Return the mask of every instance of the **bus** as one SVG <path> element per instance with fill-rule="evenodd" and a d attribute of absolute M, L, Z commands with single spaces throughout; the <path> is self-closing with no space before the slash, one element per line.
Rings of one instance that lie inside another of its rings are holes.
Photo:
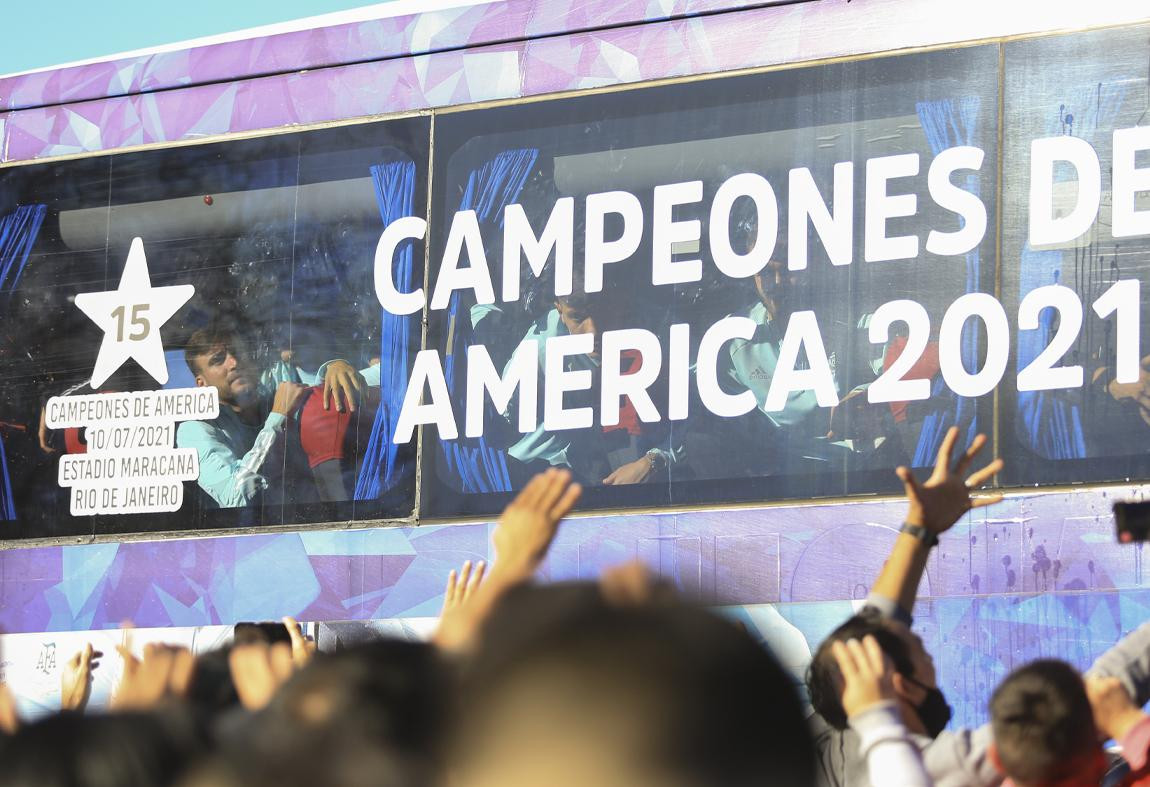
<path fill-rule="evenodd" d="M 967 514 L 931 553 L 914 624 L 935 659 L 958 725 L 984 722 L 987 692 L 1017 664 L 1042 656 L 1083 666 L 1147 617 L 1141 546 L 1116 540 L 1110 504 L 1144 497 L 1150 462 L 1150 10 L 1117 0 L 1080 4 L 860 0 L 545 3 L 540 0 L 495 0 L 417 14 L 275 34 L 0 78 L 0 349 L 4 410 L 0 418 L 0 616 L 6 677 L 29 712 L 51 706 L 58 665 L 85 641 L 108 653 L 130 619 L 147 638 L 211 648 L 238 622 L 299 617 L 326 648 L 378 631 L 418 638 L 433 628 L 449 569 L 490 556 L 491 522 L 532 475 L 549 467 L 567 468 L 586 488 L 576 515 L 563 525 L 543 571 L 548 579 L 584 579 L 631 558 L 731 616 L 769 643 L 799 682 L 816 645 L 863 600 L 904 519 L 900 465 L 928 475 L 948 428 L 958 426 L 963 447 L 982 432 L 1006 467 L 992 483 L 1005 501 Z M 93 704 L 106 700 L 117 669 L 110 664 L 95 683 Z"/>

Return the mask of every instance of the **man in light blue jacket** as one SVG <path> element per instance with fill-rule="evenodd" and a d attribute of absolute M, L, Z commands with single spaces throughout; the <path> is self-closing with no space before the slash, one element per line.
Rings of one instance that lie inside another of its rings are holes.
<path fill-rule="evenodd" d="M 358 371 L 345 360 L 334 360 L 323 365 L 313 376 L 283 360 L 261 374 L 237 339 L 228 331 L 207 329 L 195 332 L 186 346 L 185 358 L 198 386 L 213 386 L 219 394 L 219 417 L 212 421 L 184 421 L 177 429 L 177 446 L 197 449 L 200 465 L 199 485 L 219 508 L 247 506 L 272 485 L 268 479 L 284 476 L 309 478 L 305 465 L 300 469 L 300 450 L 289 450 L 289 423 L 304 403 L 313 385 L 323 384 L 324 407 L 355 410 L 368 386 L 379 386 L 379 366 Z M 297 485 L 296 493 L 310 485 Z M 287 486 L 275 484 L 282 492 Z"/>

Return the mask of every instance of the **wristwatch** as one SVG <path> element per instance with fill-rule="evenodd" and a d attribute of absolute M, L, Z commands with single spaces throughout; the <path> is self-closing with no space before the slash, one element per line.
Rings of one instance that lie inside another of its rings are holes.
<path fill-rule="evenodd" d="M 921 526 L 908 523 L 904 523 L 900 529 L 900 532 L 908 534 L 921 541 L 929 548 L 933 547 L 939 543 L 937 534 Z"/>
<path fill-rule="evenodd" d="M 667 458 L 663 451 L 658 448 L 652 448 L 643 456 L 650 462 L 653 471 L 661 471 L 666 469 L 668 465 Z"/>

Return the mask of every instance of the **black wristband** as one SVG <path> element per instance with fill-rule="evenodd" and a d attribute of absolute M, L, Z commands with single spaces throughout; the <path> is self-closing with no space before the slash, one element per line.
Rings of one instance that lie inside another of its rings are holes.
<path fill-rule="evenodd" d="M 929 548 L 938 544 L 939 540 L 937 534 L 921 526 L 908 523 L 904 523 L 900 529 L 900 532 L 908 534 L 921 541 Z"/>

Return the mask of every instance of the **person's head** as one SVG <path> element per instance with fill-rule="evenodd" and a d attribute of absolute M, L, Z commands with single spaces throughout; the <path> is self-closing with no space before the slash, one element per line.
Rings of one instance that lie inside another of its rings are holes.
<path fill-rule="evenodd" d="M 588 294 L 581 271 L 576 271 L 573 276 L 572 290 L 570 294 L 557 297 L 554 302 L 560 318 L 569 334 L 574 335 L 591 334 L 595 340 L 591 357 L 599 358 L 603 331 L 615 329 L 618 320 L 617 309 L 610 294 L 603 291 Z"/>
<path fill-rule="evenodd" d="M 383 639 L 331 654 L 319 654 L 280 688 L 268 706 L 238 738 L 226 745 L 220 762 L 186 787 L 214 787 L 329 784 L 338 787 L 377 785 L 385 787 L 437 787 L 443 771 L 442 752 L 449 680 L 438 650 L 428 644 Z"/>
<path fill-rule="evenodd" d="M 1081 677 L 1071 665 L 1055 660 L 1039 660 L 1013 671 L 996 689 L 989 703 L 994 739 L 991 755 L 999 769 L 1021 787 L 1047 787 L 1098 784 L 1106 768 L 1106 761 L 1098 741 L 1091 706 Z"/>
<path fill-rule="evenodd" d="M 846 729 L 849 723 L 841 702 L 842 678 L 832 650 L 833 643 L 873 636 L 890 660 L 895 671 L 892 680 L 904 722 L 911 731 L 936 737 L 950 719 L 950 709 L 937 683 L 933 659 L 926 650 L 920 638 L 904 625 L 869 612 L 864 612 L 849 619 L 828 636 L 819 646 L 808 669 L 807 680 L 812 706 L 834 729 Z"/>
<path fill-rule="evenodd" d="M 447 681 L 446 669 L 436 648 L 426 643 L 386 639 L 352 647 L 334 654 L 319 654 L 281 688 L 265 712 L 269 729 L 296 730 L 305 738 L 329 731 L 338 736 L 355 732 L 392 750 L 403 751 L 433 767 L 438 764 L 445 722 Z"/>
<path fill-rule="evenodd" d="M 809 274 L 805 271 L 789 271 L 785 257 L 776 253 L 763 269 L 753 277 L 754 287 L 759 300 L 766 308 L 773 319 L 786 321 L 791 313 L 809 307 L 809 299 L 803 279 Z"/>
<path fill-rule="evenodd" d="M 121 713 L 113 715 L 83 715 L 76 713 L 59 713 L 26 725 L 4 743 L 0 756 L 0 785 L 7 787 L 161 787 L 171 784 L 203 749 L 204 741 L 199 729 L 182 713 Z"/>
<path fill-rule="evenodd" d="M 765 267 L 751 278 L 757 298 L 767 309 L 772 319 L 785 321 L 792 312 L 806 307 L 806 299 L 803 284 L 807 271 L 793 272 L 788 269 L 787 239 L 785 229 L 777 227 L 770 258 Z M 754 203 L 747 198 L 736 202 L 730 218 L 729 229 L 733 251 L 741 255 L 749 254 L 754 248 L 758 253 L 759 235 L 759 216 Z M 763 242 L 771 242 L 771 238 L 763 238 Z"/>
<path fill-rule="evenodd" d="M 778 663 L 743 630 L 703 610 L 678 602 L 617 606 L 605 601 L 597 585 L 582 583 L 518 589 L 508 595 L 484 627 L 476 653 L 464 670 L 453 762 L 461 787 L 517 787 L 595 785 L 602 787 L 665 787 L 743 786 L 768 782 L 802 786 L 814 782 L 814 750 L 793 684 Z"/>
<path fill-rule="evenodd" d="M 258 375 L 245 350 L 241 348 L 235 336 L 228 331 L 215 328 L 207 328 L 195 331 L 185 345 L 185 360 L 199 387 L 215 387 L 218 391 L 220 403 L 240 407 L 248 406 L 258 395 Z"/>
<path fill-rule="evenodd" d="M 279 642 L 291 644 L 291 637 L 285 624 L 277 621 L 269 621 L 265 622 L 237 622 L 233 629 L 233 644 L 237 646 L 251 644 L 273 644 Z"/>
<path fill-rule="evenodd" d="M 355 731 L 339 732 L 330 729 L 312 732 L 305 736 L 292 731 L 273 748 L 253 748 L 244 733 L 228 741 L 216 756 L 197 765 L 177 787 L 334 787 L 440 787 L 441 782 L 424 774 L 421 764 L 409 753 L 371 739 Z"/>
<path fill-rule="evenodd" d="M 202 714 L 206 718 L 213 718 L 240 707 L 240 700 L 233 681 L 229 661 L 231 645 L 212 650 L 197 656 L 193 676 L 185 698 L 189 707 Z"/>

